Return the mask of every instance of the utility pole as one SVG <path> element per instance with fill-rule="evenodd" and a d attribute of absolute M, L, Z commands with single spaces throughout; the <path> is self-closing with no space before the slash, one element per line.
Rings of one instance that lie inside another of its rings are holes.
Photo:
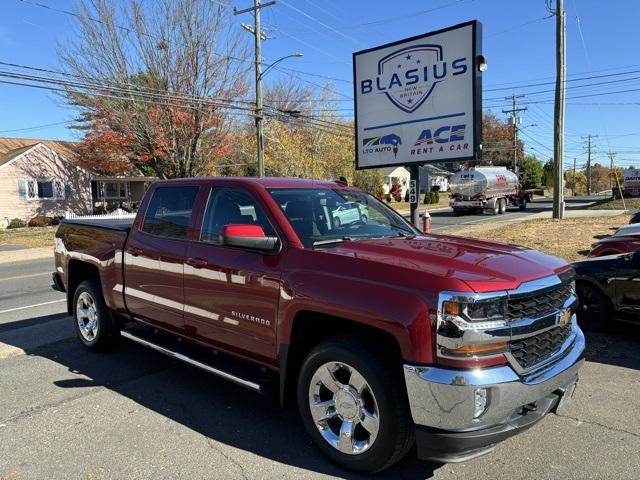
<path fill-rule="evenodd" d="M 573 176 L 572 191 L 572 195 L 575 196 L 576 178 L 576 159 L 574 156 L 573 163 Z"/>
<path fill-rule="evenodd" d="M 591 195 L 591 168 L 592 146 L 593 140 L 596 136 L 590 134 L 585 137 L 580 138 L 587 140 L 587 176 L 586 183 L 587 195 Z"/>
<path fill-rule="evenodd" d="M 617 173 L 615 170 L 615 165 L 614 161 L 615 153 L 610 150 L 609 151 L 609 155 L 611 163 L 611 172 L 609 172 L 615 174 L 616 183 L 618 190 L 619 194 L 623 204 L 623 208 L 625 211 L 627 210 L 625 201 L 623 188 L 621 187 Z M 613 189 L 612 192 L 612 196 L 615 201 L 615 196 L 613 196 Z"/>
<path fill-rule="evenodd" d="M 255 113 L 258 174 L 259 177 L 264 177 L 264 154 L 263 131 L 263 107 L 262 84 L 262 69 L 261 46 L 261 40 L 265 38 L 261 28 L 260 9 L 273 5 L 277 2 L 273 1 L 261 4 L 259 0 L 254 0 L 254 6 L 241 10 L 234 9 L 234 15 L 237 15 L 249 12 L 253 12 L 254 16 L 254 23 L 253 28 L 248 28 L 244 25 L 242 26 L 254 35 L 255 43 L 255 78 L 256 106 Z"/>
<path fill-rule="evenodd" d="M 504 99 L 512 101 L 512 110 L 502 110 L 502 112 L 510 115 L 509 119 L 512 124 L 513 130 L 513 163 L 514 173 L 518 176 L 517 148 L 518 128 L 518 124 L 521 123 L 521 117 L 516 114 L 522 111 L 527 111 L 527 107 L 519 108 L 516 107 L 516 100 L 525 96 L 523 95 L 512 95 L 511 97 L 507 97 Z"/>
<path fill-rule="evenodd" d="M 556 0 L 556 8 L 554 12 L 556 17 L 556 78 L 554 112 L 554 183 L 553 206 L 553 218 L 558 219 L 563 219 L 565 215 L 563 163 L 564 143 L 565 84 L 566 70 L 565 53 L 566 27 L 564 7 L 564 0 Z"/>
<path fill-rule="evenodd" d="M 610 182 L 610 188 L 612 191 L 612 198 L 613 196 L 613 178 L 612 176 L 614 172 L 614 155 L 615 155 L 610 149 L 608 153 L 610 160 L 610 170 L 609 174 Z"/>

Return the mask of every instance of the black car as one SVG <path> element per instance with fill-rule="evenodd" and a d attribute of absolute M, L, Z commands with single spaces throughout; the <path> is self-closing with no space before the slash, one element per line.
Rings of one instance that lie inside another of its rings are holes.
<path fill-rule="evenodd" d="M 605 328 L 609 321 L 616 320 L 640 322 L 640 251 L 636 252 L 598 257 L 576 262 L 572 265 L 576 272 L 576 289 L 580 304 L 580 309 L 578 313 L 578 321 L 585 330 L 597 330 Z"/>

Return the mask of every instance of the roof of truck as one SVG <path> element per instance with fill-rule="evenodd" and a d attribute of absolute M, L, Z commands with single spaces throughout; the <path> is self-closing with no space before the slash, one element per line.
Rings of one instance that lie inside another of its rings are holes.
<path fill-rule="evenodd" d="M 317 188 L 321 187 L 328 188 L 350 188 L 347 184 L 337 180 L 317 180 L 297 178 L 269 177 L 258 178 L 256 177 L 237 177 L 218 176 L 214 177 L 196 177 L 197 180 L 201 179 L 204 181 L 228 181 L 259 184 L 265 188 Z M 194 179 L 173 179 L 164 181 L 168 182 L 190 180 Z"/>

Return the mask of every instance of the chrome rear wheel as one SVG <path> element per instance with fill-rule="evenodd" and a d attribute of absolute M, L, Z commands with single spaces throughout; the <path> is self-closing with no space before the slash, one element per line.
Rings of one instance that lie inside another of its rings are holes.
<path fill-rule="evenodd" d="M 95 301 L 91 295 L 86 290 L 78 296 L 76 306 L 76 318 L 80 334 L 88 342 L 92 342 L 98 334 L 98 315 Z"/>

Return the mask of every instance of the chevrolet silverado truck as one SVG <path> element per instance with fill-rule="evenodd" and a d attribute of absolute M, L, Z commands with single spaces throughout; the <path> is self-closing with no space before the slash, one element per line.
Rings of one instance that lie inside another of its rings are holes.
<path fill-rule="evenodd" d="M 402 458 L 416 443 L 418 457 L 440 462 L 461 462 L 491 452 L 497 443 L 534 425 L 548 413 L 563 407 L 573 394 L 583 357 L 585 339 L 575 320 L 577 308 L 573 269 L 564 261 L 527 248 L 420 232 L 400 215 L 370 195 L 343 182 L 264 178 L 200 178 L 159 181 L 150 186 L 134 220 L 64 220 L 56 232 L 54 288 L 65 292 L 78 337 L 89 350 L 104 350 L 122 337 L 191 364 L 251 390 L 273 392 L 286 405 L 297 405 L 304 425 L 318 448 L 330 459 L 351 470 L 370 473 L 384 470 Z M 358 203 L 367 214 L 352 222 L 336 222 L 332 215 L 340 205 Z"/>

